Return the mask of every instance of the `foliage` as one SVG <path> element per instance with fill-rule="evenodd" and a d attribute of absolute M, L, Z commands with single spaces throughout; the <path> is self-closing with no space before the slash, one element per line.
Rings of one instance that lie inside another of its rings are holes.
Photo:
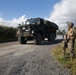
<path fill-rule="evenodd" d="M 57 35 L 62 35 L 64 33 L 60 30 L 58 30 L 57 33 Z"/>
<path fill-rule="evenodd" d="M 17 38 L 15 36 L 17 29 L 12 27 L 2 26 L 0 24 L 0 41 L 4 40 L 8 41 L 6 40 L 15 39 Z"/>
<path fill-rule="evenodd" d="M 76 30 L 76 27 L 73 28 Z"/>

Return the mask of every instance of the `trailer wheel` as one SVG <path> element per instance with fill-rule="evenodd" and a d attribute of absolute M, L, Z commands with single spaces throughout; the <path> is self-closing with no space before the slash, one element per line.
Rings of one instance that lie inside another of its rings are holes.
<path fill-rule="evenodd" d="M 19 43 L 22 44 L 26 44 L 27 42 L 28 41 L 24 39 L 26 38 L 24 37 L 19 36 L 18 39 Z"/>
<path fill-rule="evenodd" d="M 35 36 L 34 40 L 34 44 L 39 45 L 41 45 L 42 41 L 42 37 L 40 33 L 37 33 Z"/>

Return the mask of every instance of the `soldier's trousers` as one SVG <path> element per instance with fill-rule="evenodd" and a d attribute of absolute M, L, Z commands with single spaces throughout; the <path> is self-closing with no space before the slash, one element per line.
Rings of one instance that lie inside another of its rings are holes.
<path fill-rule="evenodd" d="M 70 40 L 68 43 L 68 50 L 70 50 L 70 53 L 73 54 L 74 54 L 74 46 L 75 40 Z"/>
<path fill-rule="evenodd" d="M 74 54 L 74 46 L 75 40 L 69 40 L 69 42 L 67 44 L 64 40 L 62 47 L 63 51 L 66 51 L 67 46 L 68 47 L 68 51 L 69 50 L 71 54 Z"/>
<path fill-rule="evenodd" d="M 62 50 L 65 51 L 68 46 L 67 42 L 65 41 L 63 41 L 62 46 Z"/>

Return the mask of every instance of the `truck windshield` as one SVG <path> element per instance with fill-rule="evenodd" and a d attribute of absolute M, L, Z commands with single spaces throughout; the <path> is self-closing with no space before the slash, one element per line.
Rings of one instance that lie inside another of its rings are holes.
<path fill-rule="evenodd" d="M 26 20 L 25 24 L 40 24 L 40 20 L 38 19 L 30 19 Z"/>

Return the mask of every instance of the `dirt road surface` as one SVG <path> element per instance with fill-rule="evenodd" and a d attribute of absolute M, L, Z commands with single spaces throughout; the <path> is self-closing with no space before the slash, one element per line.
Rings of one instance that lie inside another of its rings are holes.
<path fill-rule="evenodd" d="M 61 41 L 57 39 L 55 40 L 57 41 L 53 42 L 50 43 L 46 41 L 42 43 L 44 44 L 40 45 L 35 45 L 34 46 L 33 41 L 29 42 L 26 44 L 22 45 L 17 42 L 1 43 L 0 46 L 0 75 L 70 75 L 69 72 L 69 70 L 65 69 L 56 61 L 55 60 L 51 54 L 51 52 L 56 45 Z"/>

